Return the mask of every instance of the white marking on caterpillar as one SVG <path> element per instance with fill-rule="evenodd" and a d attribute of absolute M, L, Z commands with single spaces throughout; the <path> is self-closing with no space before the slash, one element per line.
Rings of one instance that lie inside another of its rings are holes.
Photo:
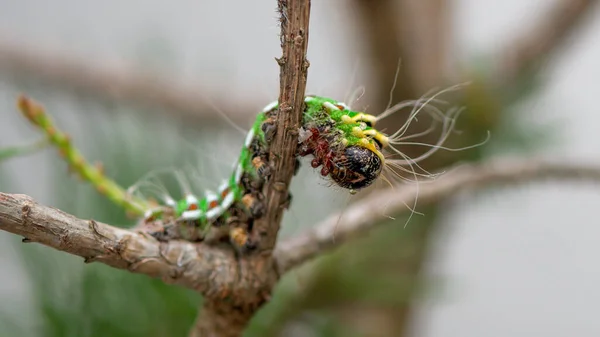
<path fill-rule="evenodd" d="M 176 208 L 177 204 L 177 203 L 174 199 L 167 195 L 168 196 L 164 196 L 164 201 L 167 206 L 174 208 Z"/>
<path fill-rule="evenodd" d="M 270 103 L 266 106 L 263 108 L 262 112 L 265 113 L 270 111 L 276 107 L 278 105 L 278 101 L 277 100 Z"/>
<path fill-rule="evenodd" d="M 224 180 L 218 188 L 218 194 L 221 195 L 222 195 L 223 192 L 229 188 L 229 180 Z"/>
<path fill-rule="evenodd" d="M 308 103 L 314 100 L 314 97 L 308 96 L 307 97 L 306 96 L 304 100 L 306 104 L 307 103 Z"/>
<path fill-rule="evenodd" d="M 198 203 L 198 199 L 192 194 L 188 194 L 186 197 L 186 202 L 188 206 L 191 205 L 196 204 Z"/>
<path fill-rule="evenodd" d="M 323 102 L 322 104 L 324 108 L 331 112 L 332 111 L 340 111 L 340 109 L 330 102 Z"/>
<path fill-rule="evenodd" d="M 243 173 L 243 169 L 241 164 L 238 164 L 236 168 L 235 175 L 235 182 L 238 183 L 242 180 L 241 179 Z"/>
<path fill-rule="evenodd" d="M 152 214 L 153 216 L 155 210 L 153 209 L 149 209 L 144 212 L 144 218 L 147 219 L 151 217 L 152 217 Z"/>
<path fill-rule="evenodd" d="M 180 218 L 180 219 L 185 220 L 196 220 L 202 217 L 203 213 L 202 210 L 198 210 L 200 209 L 196 210 L 188 211 L 183 212 Z"/>
<path fill-rule="evenodd" d="M 209 190 L 208 189 L 205 193 L 205 197 L 207 202 L 209 205 L 213 202 L 219 201 L 218 200 L 218 195 L 213 192 Z"/>
<path fill-rule="evenodd" d="M 206 212 L 206 218 L 211 221 L 219 217 L 224 211 L 225 210 L 221 207 L 223 206 L 218 206 L 211 209 Z"/>
<path fill-rule="evenodd" d="M 233 204 L 234 200 L 234 193 L 231 191 L 230 191 L 223 200 L 222 204 L 222 208 L 227 209 Z"/>
<path fill-rule="evenodd" d="M 254 137 L 254 129 L 250 129 L 250 130 L 247 134 L 245 141 L 245 147 L 250 147 L 251 144 Z"/>

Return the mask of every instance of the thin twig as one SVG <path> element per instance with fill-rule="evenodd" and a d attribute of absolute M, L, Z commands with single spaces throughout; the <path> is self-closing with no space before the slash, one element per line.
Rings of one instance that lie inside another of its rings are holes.
<path fill-rule="evenodd" d="M 373 195 L 350 207 L 341 214 L 334 214 L 305 233 L 298 236 L 279 243 L 274 254 L 282 274 L 306 262 L 355 238 L 361 237 L 368 231 L 386 220 L 386 215 L 405 213 L 409 211 L 405 205 L 413 202 L 417 192 L 415 186 L 403 186 L 394 190 L 387 190 Z M 457 194 L 463 191 L 486 188 L 494 184 L 512 185 L 545 180 L 563 180 L 567 181 L 584 180 L 600 183 L 600 165 L 582 165 L 536 160 L 494 160 L 480 164 L 462 165 L 433 182 L 421 185 L 418 195 L 420 205 L 428 205 Z"/>
<path fill-rule="evenodd" d="M 83 257 L 85 262 L 100 262 L 113 267 L 162 279 L 166 283 L 180 285 L 198 291 L 206 296 L 213 297 L 237 286 L 238 275 L 235 267 L 235 258 L 232 252 L 204 245 L 198 245 L 181 241 L 174 241 L 162 244 L 151 237 L 91 220 L 83 220 L 54 208 L 38 204 L 28 196 L 19 194 L 8 194 L 0 192 L 0 230 L 7 231 L 24 237 L 23 242 L 36 242 L 64 252 Z"/>
<path fill-rule="evenodd" d="M 59 149 L 60 156 L 69 164 L 69 168 L 78 174 L 80 178 L 92 184 L 98 192 L 125 209 L 133 215 L 140 216 L 144 215 L 144 210 L 148 208 L 147 201 L 133 196 L 129 196 L 125 189 L 120 186 L 113 180 L 105 176 L 101 165 L 92 165 L 85 159 L 74 145 L 70 137 L 60 129 L 56 127 L 53 120 L 41 105 L 26 96 L 20 96 L 17 104 L 21 112 L 31 124 L 39 128 L 46 136 L 49 142 Z"/>

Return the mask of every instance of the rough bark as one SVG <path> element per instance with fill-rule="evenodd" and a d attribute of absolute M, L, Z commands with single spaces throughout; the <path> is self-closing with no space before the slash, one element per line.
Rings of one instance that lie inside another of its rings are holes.
<path fill-rule="evenodd" d="M 209 299 L 205 301 L 190 336 L 238 336 L 256 311 L 269 300 L 273 288 L 279 278 L 272 255 L 283 214 L 287 206 L 289 185 L 294 173 L 298 134 L 304 108 L 304 100 L 308 66 L 306 58 L 311 0 L 278 0 L 278 6 L 280 16 L 282 57 L 277 60 L 280 66 L 280 83 L 279 110 L 276 120 L 276 134 L 270 145 L 270 161 L 274 171 L 265 188 L 266 211 L 265 216 L 255 222 L 253 231 L 259 243 L 258 253 L 240 258 L 240 275 L 250 287 L 232 295 L 232 303 L 223 303 L 221 299 Z"/>
<path fill-rule="evenodd" d="M 113 267 L 162 279 L 165 283 L 176 284 L 195 290 L 205 295 L 210 296 L 234 287 L 238 279 L 234 256 L 230 251 L 204 245 L 199 245 L 178 241 L 160 243 L 153 238 L 139 233 L 115 227 L 91 220 L 83 220 L 54 208 L 38 204 L 27 195 L 0 193 L 0 229 L 25 237 L 22 242 L 36 242 L 84 258 L 85 263 L 100 262 Z"/>

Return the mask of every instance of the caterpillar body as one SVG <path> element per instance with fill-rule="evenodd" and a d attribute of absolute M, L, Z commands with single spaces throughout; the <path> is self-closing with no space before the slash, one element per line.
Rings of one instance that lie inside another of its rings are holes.
<path fill-rule="evenodd" d="M 183 199 L 177 201 L 164 191 L 158 195 L 161 204 L 156 206 L 145 196 L 136 195 L 138 184 L 126 190 L 105 176 L 102 169 L 88 163 L 72 144 L 70 137 L 58 129 L 42 107 L 25 97 L 20 97 L 18 105 L 20 110 L 32 123 L 43 130 L 51 143 L 58 147 L 65 160 L 78 175 L 93 184 L 100 193 L 133 214 L 143 215 L 139 228 L 160 240 L 181 239 L 192 241 L 206 241 L 211 235 L 212 229 L 218 229 L 216 239 L 227 238 L 237 248 L 250 249 L 256 246 L 257 239 L 252 236 L 253 223 L 264 215 L 265 198 L 262 192 L 264 184 L 272 174 L 269 145 L 276 132 L 275 122 L 279 111 L 278 101 L 270 103 L 259 113 L 247 134 L 239 155 L 233 166 L 231 175 L 221 183 L 215 191 L 206 191 L 200 198 L 185 187 Z M 326 97 L 310 95 L 305 97 L 303 114 L 297 147 L 296 171 L 299 167 L 298 157 L 312 155 L 311 167 L 320 169 L 320 174 L 328 178 L 336 185 L 353 193 L 369 186 L 383 176 L 390 183 L 383 173 L 388 173 L 397 178 L 408 180 L 401 173 L 410 173 L 417 182 L 417 176 L 433 177 L 416 164 L 443 147 L 443 143 L 453 129 L 459 109 L 444 113 L 429 103 L 433 101 L 440 102 L 436 97 L 461 86 L 457 85 L 417 100 L 401 102 L 387 109 L 377 116 L 353 110 L 342 102 Z M 376 129 L 377 122 L 404 108 L 412 108 L 404 125 L 389 136 Z M 432 126 L 424 132 L 406 135 L 410 125 L 423 109 L 432 116 Z M 434 124 L 442 124 L 440 135 L 435 144 L 416 143 L 408 140 L 435 130 Z M 396 147 L 406 145 L 425 145 L 430 149 L 417 158 L 409 158 Z M 292 202 L 289 196 L 285 206 Z M 424 172 L 416 173 L 417 168 Z"/>
<path fill-rule="evenodd" d="M 232 174 L 220 184 L 216 192 L 206 191 L 201 198 L 192 194 L 185 195 L 183 199 L 176 201 L 167 195 L 163 197 L 163 205 L 146 211 L 144 222 L 152 223 L 166 216 L 171 218 L 170 225 L 152 233 L 158 238 L 169 239 L 184 237 L 189 240 L 202 239 L 201 233 L 212 227 L 220 227 L 227 225 L 231 241 L 240 248 L 251 249 L 255 244 L 255 240 L 250 239 L 253 222 L 264 214 L 264 197 L 261 192 L 264 182 L 269 178 L 271 170 L 269 163 L 269 144 L 276 129 L 274 124 L 279 106 L 276 101 L 267 105 L 257 116 L 245 139 L 241 152 L 233 167 Z M 387 137 L 373 128 L 376 120 L 374 116 L 350 110 L 344 103 L 320 96 L 306 96 L 302 124 L 297 152 L 299 156 L 314 155 L 311 166 L 315 168 L 321 166 L 321 174 L 329 177 L 340 186 L 354 191 L 369 186 L 380 174 L 385 160 L 380 149 L 388 144 Z"/>

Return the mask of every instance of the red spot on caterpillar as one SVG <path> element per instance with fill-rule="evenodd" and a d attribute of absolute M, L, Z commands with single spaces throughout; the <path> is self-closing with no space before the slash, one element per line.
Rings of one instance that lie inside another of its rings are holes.
<path fill-rule="evenodd" d="M 198 205 L 194 203 L 195 204 L 191 204 L 188 206 L 188 210 L 196 210 L 198 209 Z"/>
<path fill-rule="evenodd" d="M 212 201 L 211 203 L 210 201 L 209 207 L 210 209 L 215 208 L 218 206 L 218 202 L 216 201 Z"/>
<path fill-rule="evenodd" d="M 222 199 L 226 197 L 229 193 L 229 188 L 227 188 L 221 192 L 221 197 Z"/>
<path fill-rule="evenodd" d="M 341 105 L 337 104 L 339 105 L 335 105 L 337 108 L 341 110 L 345 110 L 345 107 Z"/>
<path fill-rule="evenodd" d="M 300 155 L 304 156 L 311 153 L 315 156 L 311 163 L 312 168 L 316 168 L 322 165 L 321 174 L 323 176 L 329 175 L 333 167 L 333 160 L 336 155 L 331 148 L 328 140 L 326 137 L 322 137 L 322 132 L 317 128 L 310 128 L 311 136 L 304 141 L 303 144 L 304 148 L 300 147 Z"/>

